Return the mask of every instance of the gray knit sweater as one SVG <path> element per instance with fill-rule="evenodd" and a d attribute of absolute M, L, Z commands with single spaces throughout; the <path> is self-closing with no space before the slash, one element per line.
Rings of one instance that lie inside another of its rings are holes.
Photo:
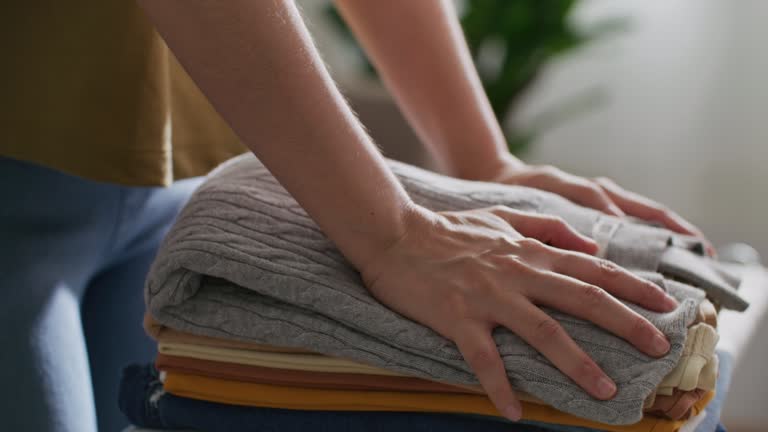
<path fill-rule="evenodd" d="M 255 157 L 246 154 L 223 165 L 198 189 L 165 239 L 151 270 L 145 293 L 149 311 L 158 321 L 170 327 L 196 334 L 308 349 L 333 356 L 343 357 L 423 378 L 456 383 L 477 384 L 477 380 L 453 343 L 430 329 L 404 317 L 382 305 L 367 292 L 358 274 L 303 210 Z M 520 338 L 502 327 L 493 332 L 513 387 L 533 395 L 562 411 L 609 424 L 631 424 L 641 419 L 644 400 L 678 361 L 685 341 L 687 327 L 694 320 L 696 309 L 705 294 L 700 290 L 662 278 L 655 272 L 661 255 L 670 243 L 670 232 L 652 227 L 628 224 L 610 217 L 605 237 L 605 217 L 595 211 L 578 206 L 558 196 L 533 189 L 457 180 L 392 161 L 390 165 L 416 203 L 435 210 L 464 209 L 500 204 L 519 209 L 561 215 L 577 229 L 606 243 L 605 257 L 636 270 L 655 281 L 681 302 L 677 310 L 663 315 L 628 305 L 649 319 L 670 338 L 672 349 L 659 360 L 646 356 L 625 341 L 585 321 L 551 310 L 546 311 L 561 323 L 568 333 L 617 383 L 618 395 L 607 402 L 593 399 Z"/>

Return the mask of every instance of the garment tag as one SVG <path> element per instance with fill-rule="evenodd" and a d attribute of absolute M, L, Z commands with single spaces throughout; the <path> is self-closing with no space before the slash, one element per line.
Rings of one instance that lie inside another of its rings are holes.
<path fill-rule="evenodd" d="M 623 223 L 620 220 L 608 217 L 600 217 L 593 227 L 592 233 L 592 237 L 599 247 L 597 256 L 601 258 L 606 258 L 608 246 L 613 236 Z"/>

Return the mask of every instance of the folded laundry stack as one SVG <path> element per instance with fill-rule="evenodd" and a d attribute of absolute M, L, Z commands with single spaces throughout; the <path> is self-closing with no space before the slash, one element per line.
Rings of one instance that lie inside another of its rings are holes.
<path fill-rule="evenodd" d="M 152 268 L 145 293 L 148 306 L 145 328 L 159 343 L 156 365 L 126 370 L 121 405 L 134 422 L 156 427 L 173 425 L 210 430 L 230 430 L 228 420 L 257 419 L 265 429 L 287 430 L 301 420 L 343 431 L 342 425 L 395 425 L 402 430 L 446 430 L 463 425 L 479 430 L 510 430 L 484 393 L 454 344 L 428 328 L 388 309 L 369 294 L 357 273 L 294 200 L 255 157 L 245 154 L 216 169 L 196 192 L 169 233 Z M 620 220 L 579 206 L 553 194 L 527 188 L 457 180 L 393 161 L 389 164 L 416 203 L 435 210 L 455 210 L 501 205 L 528 211 L 558 215 L 601 246 L 601 255 L 658 284 L 680 303 L 672 313 L 655 313 L 628 303 L 668 336 L 672 349 L 662 358 L 648 357 L 623 340 L 586 321 L 552 310 L 546 310 L 617 384 L 617 396 L 607 402 L 593 399 L 515 334 L 499 327 L 493 334 L 512 386 L 522 395 L 525 428 L 516 424 L 514 430 L 570 430 L 659 431 L 692 430 L 714 394 L 718 368 L 717 343 L 717 308 L 744 310 L 748 305 L 736 292 L 739 280 L 705 255 L 698 240 L 634 221 Z M 211 409 L 221 421 L 212 424 L 190 423 L 196 416 L 187 412 L 185 424 L 160 418 L 178 412 L 179 405 L 197 413 Z M 161 398 L 169 407 L 164 414 L 157 409 Z"/>

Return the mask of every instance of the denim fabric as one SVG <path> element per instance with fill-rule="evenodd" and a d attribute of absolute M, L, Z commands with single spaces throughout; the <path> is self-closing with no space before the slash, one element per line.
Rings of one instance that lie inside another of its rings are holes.
<path fill-rule="evenodd" d="M 0 414 L 4 430 L 45 432 L 50 431 L 92 432 L 97 430 L 118 431 L 129 423 L 115 405 L 121 369 L 130 361 L 151 361 L 156 347 L 143 333 L 141 322 L 144 306 L 142 290 L 146 275 L 159 243 L 180 209 L 199 182 L 194 180 L 180 182 L 169 188 L 148 188 L 128 187 L 90 181 L 58 172 L 38 165 L 0 157 L 0 347 L 0 380 L 6 390 L 0 398 Z"/>
<path fill-rule="evenodd" d="M 719 372 L 716 387 L 716 396 L 710 403 L 705 410 L 707 415 L 698 427 L 695 432 L 706 432 L 725 431 L 724 427 L 719 424 L 722 409 L 724 405 L 730 387 L 733 370 L 733 357 L 728 353 L 724 351 L 716 351 L 719 358 Z"/>
<path fill-rule="evenodd" d="M 589 432 L 589 429 L 557 427 L 553 429 L 542 425 L 513 423 L 497 418 L 434 413 L 310 411 L 247 407 L 208 402 L 174 396 L 163 392 L 157 373 L 151 365 L 143 366 L 128 366 L 123 373 L 119 403 L 120 408 L 135 425 L 140 427 L 164 429 L 190 429 L 211 432 L 302 432 L 311 430 L 317 432 L 352 432 L 356 431 L 377 432 L 391 431 L 406 432 L 457 432 L 470 430 L 476 432 L 549 432 L 553 431 L 572 432 Z"/>

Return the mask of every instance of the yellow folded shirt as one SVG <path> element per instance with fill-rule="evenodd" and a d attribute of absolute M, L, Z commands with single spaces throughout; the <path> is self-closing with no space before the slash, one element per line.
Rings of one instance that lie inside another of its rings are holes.
<path fill-rule="evenodd" d="M 432 412 L 473 414 L 493 416 L 501 416 L 486 396 L 439 393 L 421 393 L 415 394 L 406 392 L 337 390 L 317 389 L 271 385 L 219 379 L 172 372 L 167 372 L 164 381 L 164 391 L 178 396 L 219 403 L 269 408 L 293 409 L 298 410 Z M 616 426 L 599 423 L 561 412 L 549 406 L 523 402 L 523 419 L 540 422 L 620 432 L 677 432 L 686 421 L 674 421 L 648 416 L 636 424 Z M 691 408 L 693 417 L 701 412 L 715 394 L 711 391 Z"/>

